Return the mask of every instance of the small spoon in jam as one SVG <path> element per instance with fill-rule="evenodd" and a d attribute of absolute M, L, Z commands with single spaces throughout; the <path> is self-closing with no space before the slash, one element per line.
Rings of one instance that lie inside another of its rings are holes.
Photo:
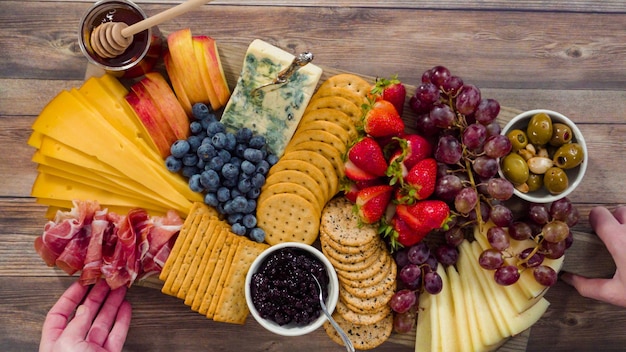
<path fill-rule="evenodd" d="M 106 22 L 99 25 L 91 32 L 90 43 L 93 50 L 96 54 L 103 58 L 113 58 L 120 55 L 132 44 L 134 35 L 152 27 L 179 16 L 204 4 L 211 0 L 189 0 L 169 9 L 131 25 L 130 26 L 123 22 Z"/>

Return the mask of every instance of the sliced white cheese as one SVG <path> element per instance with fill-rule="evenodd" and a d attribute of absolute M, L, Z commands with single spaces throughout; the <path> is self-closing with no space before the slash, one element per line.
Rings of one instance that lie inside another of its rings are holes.
<path fill-rule="evenodd" d="M 285 147 L 293 135 L 316 87 L 322 73 L 322 69 L 310 63 L 302 67 L 293 74 L 286 83 L 279 85 L 274 85 L 263 88 L 253 94 L 253 90 L 275 80 L 280 72 L 290 66 L 294 58 L 293 55 L 264 41 L 257 39 L 252 42 L 247 50 L 238 82 L 224 110 L 221 121 L 230 129 L 238 129 L 246 127 L 265 137 L 269 149 L 278 156 L 282 155 Z"/>
<path fill-rule="evenodd" d="M 432 304 L 432 295 L 425 293 L 419 295 L 418 306 L 418 315 L 416 329 L 415 352 L 430 352 L 435 350 L 432 347 L 432 331 L 430 315 L 438 308 Z"/>
<path fill-rule="evenodd" d="M 449 328 L 451 329 L 455 335 L 456 333 L 458 352 L 473 352 L 472 347 L 473 345 L 472 338 L 474 338 L 470 332 L 470 328 L 465 300 L 459 274 L 454 266 L 447 266 L 446 271 L 450 288 L 454 312 L 454 325 Z"/>
<path fill-rule="evenodd" d="M 444 266 L 440 264 L 437 269 L 437 273 L 441 276 L 443 284 L 441 292 L 436 295 L 439 308 L 438 311 L 439 316 L 438 319 L 439 326 L 438 333 L 438 339 L 440 341 L 432 346 L 440 348 L 432 350 L 440 350 L 443 352 L 458 352 L 460 344 L 464 344 L 468 342 L 459 339 L 458 331 L 455 328 L 457 317 L 452 294 L 452 287 Z M 436 341 L 436 337 L 433 335 L 433 341 Z"/>

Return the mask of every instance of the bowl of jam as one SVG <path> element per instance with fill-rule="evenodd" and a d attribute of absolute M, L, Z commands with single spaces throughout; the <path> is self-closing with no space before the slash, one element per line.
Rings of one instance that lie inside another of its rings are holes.
<path fill-rule="evenodd" d="M 259 324 L 271 332 L 285 336 L 297 336 L 306 334 L 316 330 L 325 322 L 326 318 L 319 303 L 319 289 L 312 275 L 320 282 L 325 305 L 331 313 L 335 309 L 339 294 L 339 287 L 337 275 L 332 265 L 321 251 L 312 246 L 296 242 L 287 242 L 272 246 L 259 255 L 252 264 L 246 276 L 245 293 L 247 304 L 252 315 Z"/>

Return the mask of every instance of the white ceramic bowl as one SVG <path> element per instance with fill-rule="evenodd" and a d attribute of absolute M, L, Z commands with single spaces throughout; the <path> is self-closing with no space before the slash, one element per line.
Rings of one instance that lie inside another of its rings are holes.
<path fill-rule="evenodd" d="M 272 246 L 260 254 L 251 265 L 246 277 L 245 284 L 245 296 L 248 307 L 253 317 L 261 326 L 274 333 L 285 336 L 298 336 L 307 334 L 319 328 L 327 320 L 321 309 L 319 317 L 307 326 L 297 326 L 294 324 L 280 325 L 270 320 L 262 318 L 252 301 L 250 285 L 253 274 L 257 272 L 262 264 L 268 256 L 281 249 L 289 247 L 294 247 L 307 252 L 320 261 L 325 268 L 329 278 L 329 283 L 327 287 L 328 293 L 325 303 L 330 313 L 334 312 L 339 296 L 339 285 L 337 275 L 330 261 L 325 257 L 323 253 L 312 246 L 306 244 L 295 242 L 287 242 Z"/>
<path fill-rule="evenodd" d="M 545 113 L 551 118 L 553 123 L 563 123 L 571 128 L 573 135 L 572 142 L 578 143 L 582 148 L 584 152 L 584 157 L 582 163 L 578 166 L 571 169 L 565 170 L 569 183 L 568 188 L 559 194 L 552 194 L 543 188 L 533 192 L 524 193 L 516 189 L 514 191 L 515 195 L 524 200 L 537 203 L 550 203 L 563 198 L 571 194 L 578 186 L 581 183 L 586 171 L 588 163 L 588 150 L 583 136 L 581 132 L 574 122 L 562 114 L 554 111 L 542 109 L 537 109 L 524 112 L 518 115 L 508 122 L 502 129 L 501 134 L 506 135 L 510 130 L 519 129 L 525 131 L 529 121 L 536 114 L 541 113 Z M 499 175 L 503 177 L 501 170 Z"/>

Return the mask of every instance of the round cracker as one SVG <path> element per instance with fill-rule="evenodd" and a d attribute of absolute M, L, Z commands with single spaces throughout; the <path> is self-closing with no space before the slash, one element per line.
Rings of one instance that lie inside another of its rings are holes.
<path fill-rule="evenodd" d="M 321 212 L 320 206 L 317 198 L 309 189 L 305 187 L 300 184 L 289 182 L 282 182 L 278 183 L 275 183 L 265 187 L 257 199 L 257 203 L 260 203 L 264 200 L 270 196 L 277 194 L 295 194 L 304 198 L 316 206 L 316 211 Z"/>
<path fill-rule="evenodd" d="M 331 239 L 324 229 L 321 226 L 320 231 L 320 240 L 325 242 L 329 246 L 336 250 L 336 251 L 348 254 L 361 254 L 370 251 L 371 247 L 375 247 L 375 241 L 371 242 L 361 246 L 348 246 L 342 245 Z"/>
<path fill-rule="evenodd" d="M 339 190 L 339 178 L 333 165 L 328 159 L 321 155 L 312 151 L 306 150 L 297 150 L 284 154 L 281 158 L 281 160 L 288 160 L 293 159 L 305 161 L 315 166 L 323 172 L 329 184 L 331 192 L 331 199 Z"/>
<path fill-rule="evenodd" d="M 311 100 L 320 98 L 328 96 L 338 96 L 346 99 L 350 101 L 356 105 L 356 106 L 360 107 L 367 102 L 366 98 L 360 93 L 356 91 L 345 86 L 341 86 L 323 85 L 323 83 L 313 96 Z"/>
<path fill-rule="evenodd" d="M 376 348 L 388 340 L 391 335 L 393 328 L 393 314 L 390 313 L 381 320 L 373 324 L 360 325 L 349 322 L 337 312 L 332 316 L 337 323 L 346 333 L 356 350 L 368 350 Z M 326 333 L 333 341 L 342 346 L 344 345 L 343 341 L 331 324 L 327 320 L 323 326 Z"/>
<path fill-rule="evenodd" d="M 342 155 L 346 153 L 347 147 L 345 143 L 338 137 L 328 132 L 320 130 L 297 130 L 293 136 L 288 144 L 296 144 L 308 141 L 316 141 L 325 143 L 331 145 L 341 153 Z"/>
<path fill-rule="evenodd" d="M 357 288 L 349 285 L 342 285 L 342 289 L 345 290 L 352 295 L 359 298 L 378 297 L 389 291 L 395 292 L 396 288 L 396 279 L 397 269 L 394 263 L 390 268 L 389 272 L 382 280 L 377 283 L 368 286 L 362 287 Z"/>
<path fill-rule="evenodd" d="M 361 77 L 357 75 L 349 73 L 342 73 L 330 77 L 325 81 L 321 84 L 318 90 L 324 89 L 327 87 L 339 87 L 346 88 L 353 91 L 363 97 L 363 99 L 367 98 L 369 95 L 373 86 L 372 84 L 371 84 Z"/>
<path fill-rule="evenodd" d="M 335 148 L 331 145 L 321 142 L 317 141 L 303 141 L 296 144 L 289 144 L 285 149 L 285 153 L 300 150 L 307 150 L 319 153 L 328 159 L 332 164 L 335 171 L 339 178 L 343 178 L 345 172 L 344 168 L 343 155 L 339 150 Z"/>
<path fill-rule="evenodd" d="M 373 245 L 355 253 L 349 253 L 341 250 L 347 246 L 341 246 L 337 244 L 337 248 L 333 247 L 328 239 L 328 236 L 320 237 L 320 242 L 322 250 L 327 257 L 332 258 L 341 263 L 350 264 L 362 261 L 367 258 L 375 254 L 379 249 L 378 247 Z"/>
<path fill-rule="evenodd" d="M 319 214 L 317 214 L 314 205 L 304 198 L 294 194 L 277 194 L 269 197 L 257 205 L 257 216 L 258 226 L 266 232 L 265 240 L 268 244 L 273 245 L 284 242 L 299 242 L 311 245 L 317 238 L 319 231 Z"/>
<path fill-rule="evenodd" d="M 322 188 L 318 182 L 304 172 L 293 170 L 281 170 L 283 171 L 276 172 L 267 177 L 266 181 L 262 189 L 261 194 L 263 193 L 264 189 L 274 184 L 279 183 L 287 182 L 299 184 L 308 189 L 315 195 L 319 208 L 322 210 L 326 202 Z"/>
<path fill-rule="evenodd" d="M 322 109 L 327 108 L 338 110 L 344 113 L 349 116 L 351 120 L 355 125 L 359 125 L 362 119 L 363 112 L 361 107 L 356 105 L 349 100 L 338 96 L 326 96 L 310 101 L 305 112 L 305 114 L 310 111 L 318 109 Z"/>
<path fill-rule="evenodd" d="M 371 275 L 363 278 L 353 279 L 345 278 L 339 275 L 338 278 L 343 287 L 347 287 L 348 286 L 356 288 L 363 288 L 375 285 L 389 276 L 393 274 L 394 278 L 397 273 L 397 266 L 391 265 L 390 260 L 393 261 L 393 258 L 390 256 L 384 259 L 389 263 L 383 267 L 386 269 L 372 272 Z"/>
<path fill-rule="evenodd" d="M 311 110 L 304 113 L 299 123 L 301 125 L 314 121 L 327 121 L 338 125 L 344 129 L 349 135 L 352 140 L 356 139 L 358 136 L 358 132 L 354 123 L 349 116 L 341 111 L 331 108 L 318 108 L 320 109 Z"/>
<path fill-rule="evenodd" d="M 291 170 L 303 172 L 315 180 L 320 186 L 324 194 L 324 203 L 331 197 L 332 191 L 329 182 L 325 174 L 318 168 L 314 165 L 301 160 L 291 159 L 281 159 L 269 170 L 268 177 L 275 173 L 286 170 Z"/>
<path fill-rule="evenodd" d="M 374 255 L 379 259 L 371 265 L 360 270 L 353 270 L 351 271 L 336 269 L 338 276 L 341 276 L 342 279 L 357 281 L 364 280 L 371 277 L 376 275 L 377 272 L 382 271 L 386 271 L 386 266 L 389 265 L 386 258 L 390 256 L 386 251 L 381 251 Z"/>
<path fill-rule="evenodd" d="M 336 312 L 343 317 L 347 321 L 357 325 L 369 325 L 377 323 L 383 319 L 392 311 L 388 304 L 384 306 L 377 310 L 367 313 L 359 313 L 355 312 L 348 307 L 343 301 L 344 300 L 339 299 L 336 306 Z"/>
<path fill-rule="evenodd" d="M 352 203 L 344 197 L 337 197 L 328 202 L 322 211 L 321 222 L 321 227 L 326 233 L 330 239 L 344 246 L 363 246 L 374 241 L 379 239 L 378 231 L 376 227 L 371 225 L 360 225 L 358 219 L 358 215 L 354 213 Z"/>
<path fill-rule="evenodd" d="M 361 260 L 347 263 L 336 259 L 332 257 L 327 255 L 327 257 L 331 263 L 332 263 L 336 270 L 347 271 L 347 272 L 354 271 L 359 271 L 364 269 L 374 264 L 380 257 L 378 251 L 384 250 L 382 243 L 375 252 L 370 255 L 366 257 L 361 257 Z"/>
<path fill-rule="evenodd" d="M 347 146 L 353 144 L 354 140 L 346 130 L 339 125 L 330 121 L 318 120 L 313 121 L 309 121 L 302 124 L 299 124 L 296 133 L 305 131 L 309 130 L 320 131 L 324 131 L 332 134 L 337 137 Z"/>
<path fill-rule="evenodd" d="M 367 297 L 358 297 L 345 290 L 340 290 L 339 295 L 349 307 L 357 312 L 366 312 L 379 309 L 385 305 L 387 305 L 389 301 L 394 294 L 396 290 L 383 291 L 380 295 Z"/>

